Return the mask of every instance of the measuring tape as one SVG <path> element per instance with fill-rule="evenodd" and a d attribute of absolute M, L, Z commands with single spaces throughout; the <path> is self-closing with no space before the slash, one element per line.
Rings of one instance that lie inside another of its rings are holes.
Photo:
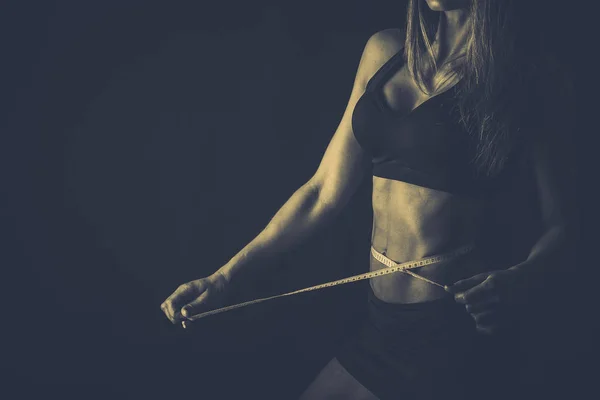
<path fill-rule="evenodd" d="M 371 246 L 371 253 L 375 259 L 388 267 L 388 268 L 377 270 L 345 278 L 290 292 L 240 303 L 212 310 L 194 315 L 186 318 L 187 321 L 194 321 L 198 319 L 266 301 L 302 293 L 363 280 L 398 272 L 404 272 L 416 278 L 437 286 L 444 288 L 444 285 L 441 284 L 419 275 L 409 270 L 453 259 L 469 252 L 475 247 L 471 244 L 462 247 L 450 252 L 439 255 L 424 258 L 414 261 L 410 261 L 401 263 L 397 263 L 378 252 Z"/>

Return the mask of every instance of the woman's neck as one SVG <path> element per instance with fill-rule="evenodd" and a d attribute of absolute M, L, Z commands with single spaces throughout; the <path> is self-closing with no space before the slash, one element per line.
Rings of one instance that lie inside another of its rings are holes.
<path fill-rule="evenodd" d="M 469 35 L 470 22 L 468 9 L 457 9 L 450 11 L 445 11 L 441 13 L 439 24 L 435 41 L 437 45 L 437 57 L 441 64 L 450 59 L 453 59 L 463 54 L 465 50 Z"/>

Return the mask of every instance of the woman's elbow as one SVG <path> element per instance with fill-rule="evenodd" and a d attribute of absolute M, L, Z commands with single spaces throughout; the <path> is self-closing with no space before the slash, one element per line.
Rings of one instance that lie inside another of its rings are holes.
<path fill-rule="evenodd" d="M 319 180 L 315 179 L 311 184 L 312 190 L 314 194 L 317 207 L 323 212 L 334 214 L 339 213 L 349 201 L 354 190 L 348 185 L 336 185 L 326 179 Z"/>

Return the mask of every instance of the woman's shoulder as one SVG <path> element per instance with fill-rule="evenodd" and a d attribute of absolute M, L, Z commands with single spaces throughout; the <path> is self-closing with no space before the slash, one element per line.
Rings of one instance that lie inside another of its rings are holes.
<path fill-rule="evenodd" d="M 406 35 L 404 30 L 400 28 L 390 28 L 386 29 L 380 30 L 370 35 L 369 42 L 375 45 L 381 46 L 385 50 L 390 50 L 396 52 L 404 47 Z"/>
<path fill-rule="evenodd" d="M 399 28 L 390 28 L 382 30 L 376 32 L 370 36 L 364 48 L 363 57 L 365 68 L 365 74 L 370 77 L 387 61 L 394 55 L 403 50 L 405 39 L 405 34 L 403 30 Z"/>
<path fill-rule="evenodd" d="M 403 50 L 405 42 L 405 34 L 403 30 L 399 28 L 390 28 L 388 29 L 380 30 L 371 35 L 365 47 L 371 54 L 370 55 L 375 58 L 388 59 L 400 51 Z"/>

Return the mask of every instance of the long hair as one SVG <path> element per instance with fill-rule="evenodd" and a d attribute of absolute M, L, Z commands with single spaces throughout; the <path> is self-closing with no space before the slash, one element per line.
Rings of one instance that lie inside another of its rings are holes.
<path fill-rule="evenodd" d="M 457 71 L 461 82 L 458 86 L 458 107 L 461 122 L 468 131 L 475 149 L 472 161 L 478 174 L 493 176 L 501 172 L 513 149 L 524 137 L 527 123 L 533 119 L 531 107 L 535 102 L 534 95 L 537 70 L 543 45 L 541 30 L 532 26 L 536 19 L 524 0 L 472 0 L 469 12 L 469 33 L 464 61 Z M 409 0 L 406 33 L 405 56 L 409 70 L 422 92 L 429 93 L 425 80 L 425 70 L 439 71 L 432 46 L 437 30 L 441 13 L 431 11 L 424 0 Z"/>

